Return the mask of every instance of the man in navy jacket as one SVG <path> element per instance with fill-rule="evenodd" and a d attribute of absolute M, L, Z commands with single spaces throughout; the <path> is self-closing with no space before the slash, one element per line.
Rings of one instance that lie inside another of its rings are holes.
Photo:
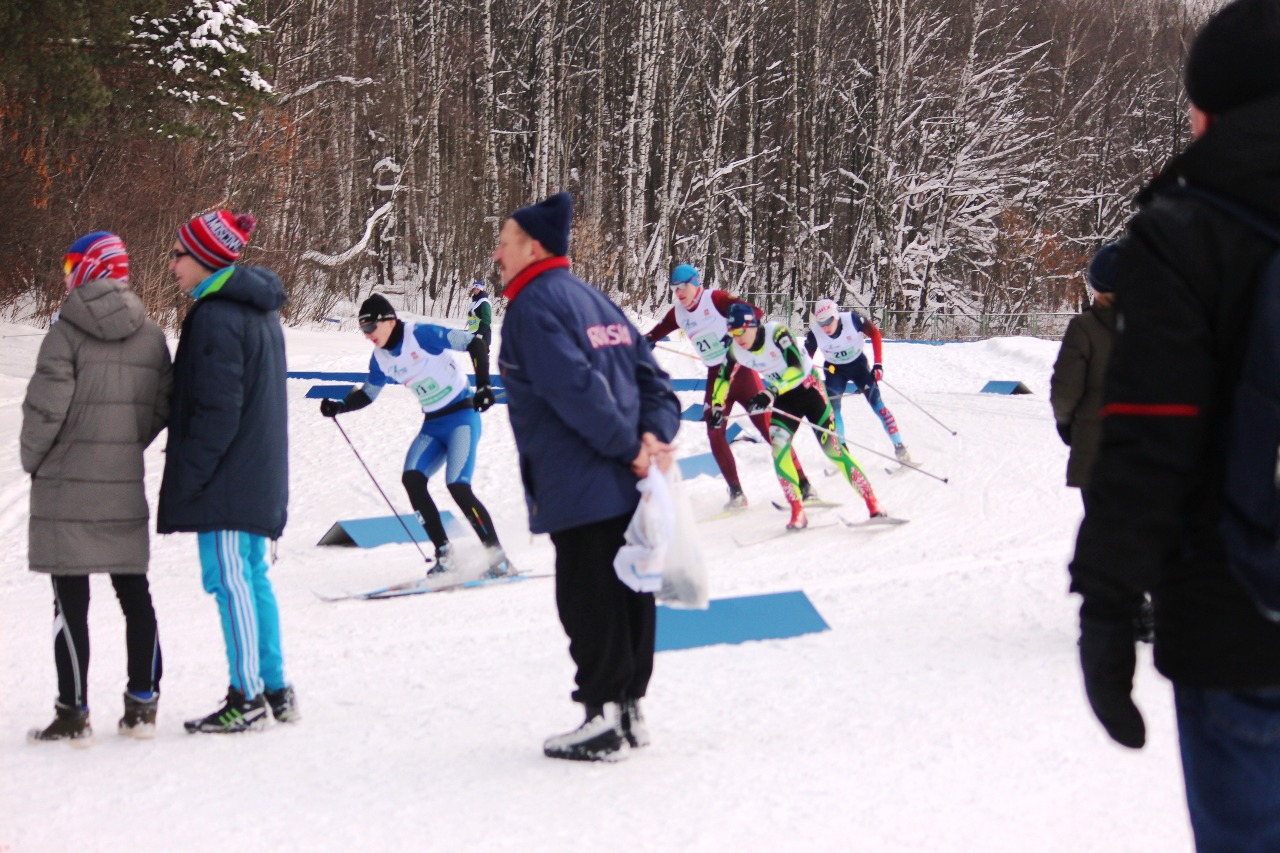
<path fill-rule="evenodd" d="M 532 532 L 549 533 L 556 548 L 556 599 L 577 671 L 574 700 L 586 706 L 586 719 L 577 730 L 546 740 L 545 755 L 576 760 L 617 760 L 648 741 L 638 707 L 652 672 L 656 615 L 653 595 L 633 592 L 618 579 L 612 565 L 638 501 L 637 479 L 644 477 L 655 454 L 667 452 L 679 425 L 679 405 L 668 376 L 657 364 L 647 343 L 618 307 L 601 292 L 572 275 L 567 257 L 572 206 L 569 194 L 563 192 L 520 210 L 505 221 L 493 256 L 500 269 L 507 302 L 499 364 L 508 397 Z"/>
<path fill-rule="evenodd" d="M 185 723 L 189 732 L 240 733 L 266 725 L 267 705 L 280 722 L 298 719 L 293 689 L 285 680 L 277 604 L 267 574 L 266 541 L 279 538 L 285 525 L 288 493 L 286 370 L 284 340 L 278 311 L 286 299 L 282 283 L 270 269 L 235 264 L 255 224 L 253 217 L 218 210 L 195 218 L 181 228 L 171 250 L 170 269 L 183 293 L 195 300 L 185 318 L 174 364 L 174 385 L 166 458 L 157 519 L 158 533 L 197 532 L 203 584 L 219 605 L 230 673 L 230 686 L 225 703 L 210 715 Z"/>

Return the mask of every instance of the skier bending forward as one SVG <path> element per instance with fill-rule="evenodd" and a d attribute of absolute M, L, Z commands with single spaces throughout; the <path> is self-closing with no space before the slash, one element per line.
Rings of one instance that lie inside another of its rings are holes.
<path fill-rule="evenodd" d="M 736 304 L 729 308 L 728 325 L 732 345 L 715 383 L 712 406 L 723 406 L 734 364 L 739 363 L 757 372 L 766 387 L 747 402 L 748 411 L 755 413 L 771 410 L 770 438 L 775 469 L 785 486 L 792 513 L 787 529 L 798 530 L 807 527 L 807 519 L 799 492 L 799 483 L 791 454 L 791 445 L 796 431 L 805 418 L 815 426 L 814 432 L 824 452 L 838 467 L 864 500 L 871 517 L 885 516 L 867 478 L 835 433 L 833 412 L 811 360 L 797 344 L 791 331 L 782 323 L 768 322 L 762 326 L 748 305 Z"/>
<path fill-rule="evenodd" d="M 437 507 L 427 491 L 427 479 L 446 464 L 446 483 L 451 496 L 488 550 L 488 577 L 500 577 L 513 572 L 500 544 L 490 514 L 470 489 L 481 428 L 479 414 L 494 404 L 494 395 L 489 386 L 488 349 L 483 339 L 467 332 L 425 323 L 401 322 L 389 302 L 377 293 L 362 302 L 359 315 L 360 330 L 375 347 L 366 381 L 340 401 L 329 399 L 321 401 L 321 414 L 328 418 L 372 404 L 388 381 L 404 384 L 416 394 L 424 414 L 423 426 L 407 452 L 402 483 L 435 548 L 436 564 L 427 574 L 453 570 L 457 565 Z M 473 396 L 466 376 L 449 350 L 464 351 L 471 355 L 477 386 Z"/>

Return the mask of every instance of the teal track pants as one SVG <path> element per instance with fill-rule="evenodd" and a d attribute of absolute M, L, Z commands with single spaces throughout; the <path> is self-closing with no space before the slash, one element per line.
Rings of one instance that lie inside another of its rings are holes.
<path fill-rule="evenodd" d="M 272 587 L 267 576 L 266 541 L 264 537 L 239 531 L 216 531 L 198 534 L 198 539 L 204 589 L 215 597 L 220 613 L 230 673 L 230 684 L 250 699 L 266 690 L 278 690 L 287 686 L 283 669 L 278 608 Z"/>

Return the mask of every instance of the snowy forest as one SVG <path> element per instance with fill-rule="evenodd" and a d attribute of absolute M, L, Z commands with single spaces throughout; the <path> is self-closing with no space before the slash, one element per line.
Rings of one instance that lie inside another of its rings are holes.
<path fill-rule="evenodd" d="M 898 312 L 904 330 L 937 314 L 1075 310 L 1087 299 L 1082 271 L 1092 251 L 1123 228 L 1135 190 L 1188 138 L 1179 70 L 1190 35 L 1209 10 L 1177 0 L 603 0 L 63 0 L 0 4 L 0 177 L 8 210 L 0 220 L 0 307 L 25 304 L 45 319 L 61 299 L 61 255 L 76 236 L 95 229 L 115 230 L 130 247 L 133 285 L 156 316 L 173 323 L 182 309 L 165 264 L 178 225 L 213 206 L 254 213 L 260 224 L 244 260 L 277 269 L 290 291 L 289 319 L 309 323 L 376 288 L 423 312 L 457 314 L 472 279 L 498 284 L 489 256 L 502 218 L 513 208 L 562 189 L 575 195 L 572 259 L 576 273 L 637 311 L 665 303 L 669 270 L 680 261 L 698 265 L 706 282 L 771 306 L 830 295 L 845 304 Z"/>

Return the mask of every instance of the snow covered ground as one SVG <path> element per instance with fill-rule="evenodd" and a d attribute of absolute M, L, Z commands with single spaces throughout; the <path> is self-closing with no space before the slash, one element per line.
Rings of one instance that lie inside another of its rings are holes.
<path fill-rule="evenodd" d="M 876 456 L 856 451 L 887 509 L 912 523 L 874 533 L 827 527 L 740 549 L 732 536 L 785 523 L 766 450 L 759 444 L 734 444 L 752 506 L 745 516 L 701 526 L 714 598 L 803 589 L 832 629 L 795 639 L 660 653 L 646 706 L 654 744 L 614 767 L 557 762 L 540 755 L 543 737 L 577 726 L 581 713 L 568 699 L 573 673 L 549 580 L 395 601 L 322 603 L 313 592 L 362 588 L 414 577 L 423 562 L 410 544 L 368 550 L 314 547 L 334 520 L 388 513 L 337 430 L 304 395 L 313 382 L 290 379 L 291 515 L 272 574 L 281 607 L 287 665 L 306 719 L 245 737 L 189 736 L 180 721 L 213 710 L 225 692 L 226 667 L 215 606 L 201 588 L 193 535 L 154 538 L 151 577 L 166 663 L 157 739 L 141 743 L 114 735 L 124 684 L 123 622 L 106 578 L 93 581 L 90 700 L 97 737 L 91 749 L 25 744 L 25 730 L 50 720 L 56 683 L 50 645 L 51 598 L 48 580 L 26 571 L 28 481 L 17 462 L 20 405 L 41 338 L 31 326 L 0 326 L 0 601 L 0 853 L 73 850 L 549 850 L 1163 851 L 1191 850 L 1169 690 L 1142 649 L 1136 697 L 1148 720 L 1149 746 L 1135 754 L 1112 744 L 1089 714 L 1075 659 L 1075 610 L 1065 570 L 1080 512 L 1078 493 L 1063 486 L 1066 453 L 1053 431 L 1046 393 L 1056 343 L 1022 338 L 947 345 L 886 344 L 887 379 L 960 433 L 954 438 L 892 390 L 883 392 L 916 459 L 950 484 L 906 472 L 890 479 Z M 549 571 L 554 556 L 548 539 L 528 535 L 506 408 L 487 412 L 475 485 L 516 562 L 526 570 Z M 410 394 L 394 389 L 342 423 L 398 507 L 408 510 L 398 479 L 404 451 L 419 422 Z M 370 351 L 359 333 L 331 328 L 287 331 L 290 370 L 363 371 Z M 805 435 L 798 449 L 824 496 L 846 502 L 849 517 L 866 513 L 843 480 L 824 477 L 817 442 Z M 853 439 L 886 453 L 890 446 L 869 408 L 857 397 L 845 405 Z M 713 513 L 725 499 L 722 480 L 702 477 L 688 483 L 697 511 Z M 1035 394 L 1004 398 L 977 393 L 988 379 L 1022 379 Z M 148 489 L 153 508 L 163 461 L 163 435 L 148 452 Z M 701 424 L 683 426 L 681 456 L 708 450 Z M 673 376 L 702 376 L 695 361 L 660 352 Z M 479 552 L 471 533 L 458 538 L 464 554 Z"/>

